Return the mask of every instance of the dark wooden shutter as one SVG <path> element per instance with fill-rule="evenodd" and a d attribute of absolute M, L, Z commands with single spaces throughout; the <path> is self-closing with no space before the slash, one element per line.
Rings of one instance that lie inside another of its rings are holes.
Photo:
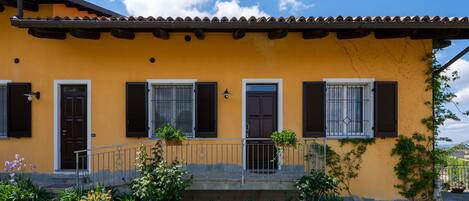
<path fill-rule="evenodd" d="M 377 81 L 374 85 L 374 137 L 397 137 L 398 133 L 398 87 L 397 82 L 389 81 Z"/>
<path fill-rule="evenodd" d="M 325 137 L 326 135 L 325 111 L 326 107 L 326 86 L 325 82 L 304 82 L 303 85 L 303 137 Z"/>
<path fill-rule="evenodd" d="M 217 100 L 218 96 L 217 89 L 217 82 L 198 82 L 195 86 L 195 102 L 196 107 L 195 110 L 195 136 L 202 138 L 213 138 L 217 137 Z"/>
<path fill-rule="evenodd" d="M 148 123 L 148 84 L 145 82 L 127 82 L 126 85 L 126 137 L 148 137 L 148 131 L 149 130 Z"/>
<path fill-rule="evenodd" d="M 31 83 L 8 83 L 7 86 L 7 133 L 8 137 L 13 137 L 17 138 L 22 137 L 32 137 L 32 125 L 31 102 L 25 94 L 31 93 Z"/>

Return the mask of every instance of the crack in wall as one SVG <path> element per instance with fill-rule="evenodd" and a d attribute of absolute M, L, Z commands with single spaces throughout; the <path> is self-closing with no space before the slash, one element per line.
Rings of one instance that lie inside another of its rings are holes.
<path fill-rule="evenodd" d="M 352 68 L 355 72 L 356 73 L 358 78 L 362 78 L 362 77 L 360 73 L 357 69 L 355 65 L 353 56 L 352 54 L 345 45 L 341 43 L 336 39 L 335 41 L 338 46 L 341 47 L 348 58 L 350 62 L 350 64 Z M 352 43 L 354 42 L 350 42 L 350 43 L 354 48 L 356 53 L 358 51 L 357 47 Z"/>

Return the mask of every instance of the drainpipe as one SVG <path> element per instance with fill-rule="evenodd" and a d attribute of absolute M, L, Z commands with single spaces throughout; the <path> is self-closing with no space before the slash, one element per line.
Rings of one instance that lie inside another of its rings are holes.
<path fill-rule="evenodd" d="M 23 1 L 25 0 L 17 0 L 17 13 L 16 17 L 20 19 L 22 19 L 24 15 L 23 8 Z"/>

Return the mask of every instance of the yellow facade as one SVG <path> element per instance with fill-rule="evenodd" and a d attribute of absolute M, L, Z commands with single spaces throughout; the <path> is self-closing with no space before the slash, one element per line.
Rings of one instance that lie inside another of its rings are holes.
<path fill-rule="evenodd" d="M 299 136 L 302 132 L 302 81 L 320 81 L 325 78 L 373 78 L 378 81 L 397 81 L 399 85 L 398 97 L 399 127 L 399 134 L 409 136 L 415 132 L 429 133 L 420 120 L 432 114 L 430 108 L 423 103 L 431 100 L 431 92 L 425 90 L 426 86 L 425 82 L 427 65 L 423 58 L 433 50 L 431 40 L 394 39 L 386 40 L 376 40 L 372 35 L 362 39 L 346 40 L 337 40 L 334 34 L 320 40 L 304 40 L 299 33 L 290 33 L 286 38 L 279 40 L 269 40 L 265 33 L 247 33 L 246 37 L 240 40 L 233 40 L 231 33 L 206 33 L 206 40 L 198 40 L 194 35 L 191 42 L 185 42 L 184 37 L 193 33 L 173 33 L 170 40 L 161 40 L 148 33 L 136 33 L 135 40 L 125 40 L 114 38 L 108 33 L 103 33 L 100 40 L 86 40 L 74 38 L 68 35 L 66 40 L 53 40 L 36 38 L 29 35 L 26 29 L 19 29 L 10 25 L 9 18 L 15 14 L 15 9 L 7 7 L 0 15 L 0 80 L 10 80 L 14 82 L 31 82 L 33 91 L 41 91 L 41 99 L 32 101 L 32 138 L 8 139 L 0 139 L 0 161 L 11 160 L 16 152 L 25 157 L 27 161 L 35 165 L 38 173 L 54 173 L 54 80 L 91 80 L 91 130 L 97 135 L 91 139 L 92 147 L 133 142 L 140 139 L 125 138 L 125 83 L 133 81 L 145 81 L 149 79 L 195 79 L 199 81 L 217 81 L 219 90 L 218 105 L 218 138 L 241 138 L 242 112 L 242 79 L 253 78 L 283 79 L 283 127 L 295 130 Z M 393 187 L 399 182 L 392 169 L 398 158 L 389 156 L 394 145 L 395 138 L 377 139 L 376 144 L 370 146 L 364 157 L 361 171 L 358 179 L 354 180 L 351 189 L 354 194 L 381 199 L 399 198 L 398 190 Z M 50 16 L 51 5 L 41 5 L 41 13 L 26 13 L 26 15 Z M 233 95 L 228 99 L 223 98 L 222 91 L 227 88 Z M 337 142 L 329 139 L 329 143 L 338 149 Z M 149 63 L 150 57 L 156 57 L 156 63 Z M 15 58 L 21 59 L 19 65 L 13 62 Z"/>

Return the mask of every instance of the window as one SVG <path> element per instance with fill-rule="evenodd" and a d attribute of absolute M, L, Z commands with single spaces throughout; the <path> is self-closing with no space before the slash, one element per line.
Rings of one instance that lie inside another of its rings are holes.
<path fill-rule="evenodd" d="M 194 123 L 194 84 L 157 84 L 153 85 L 152 106 L 153 111 L 152 114 L 152 129 L 153 131 L 167 124 L 170 124 L 176 128 L 181 130 L 187 137 L 193 137 Z"/>
<path fill-rule="evenodd" d="M 7 86 L 4 84 L 0 84 L 0 138 L 2 137 L 6 137 L 7 135 Z"/>
<path fill-rule="evenodd" d="M 372 82 L 326 82 L 326 135 L 329 137 L 366 137 L 372 135 L 372 104 L 371 95 Z"/>

